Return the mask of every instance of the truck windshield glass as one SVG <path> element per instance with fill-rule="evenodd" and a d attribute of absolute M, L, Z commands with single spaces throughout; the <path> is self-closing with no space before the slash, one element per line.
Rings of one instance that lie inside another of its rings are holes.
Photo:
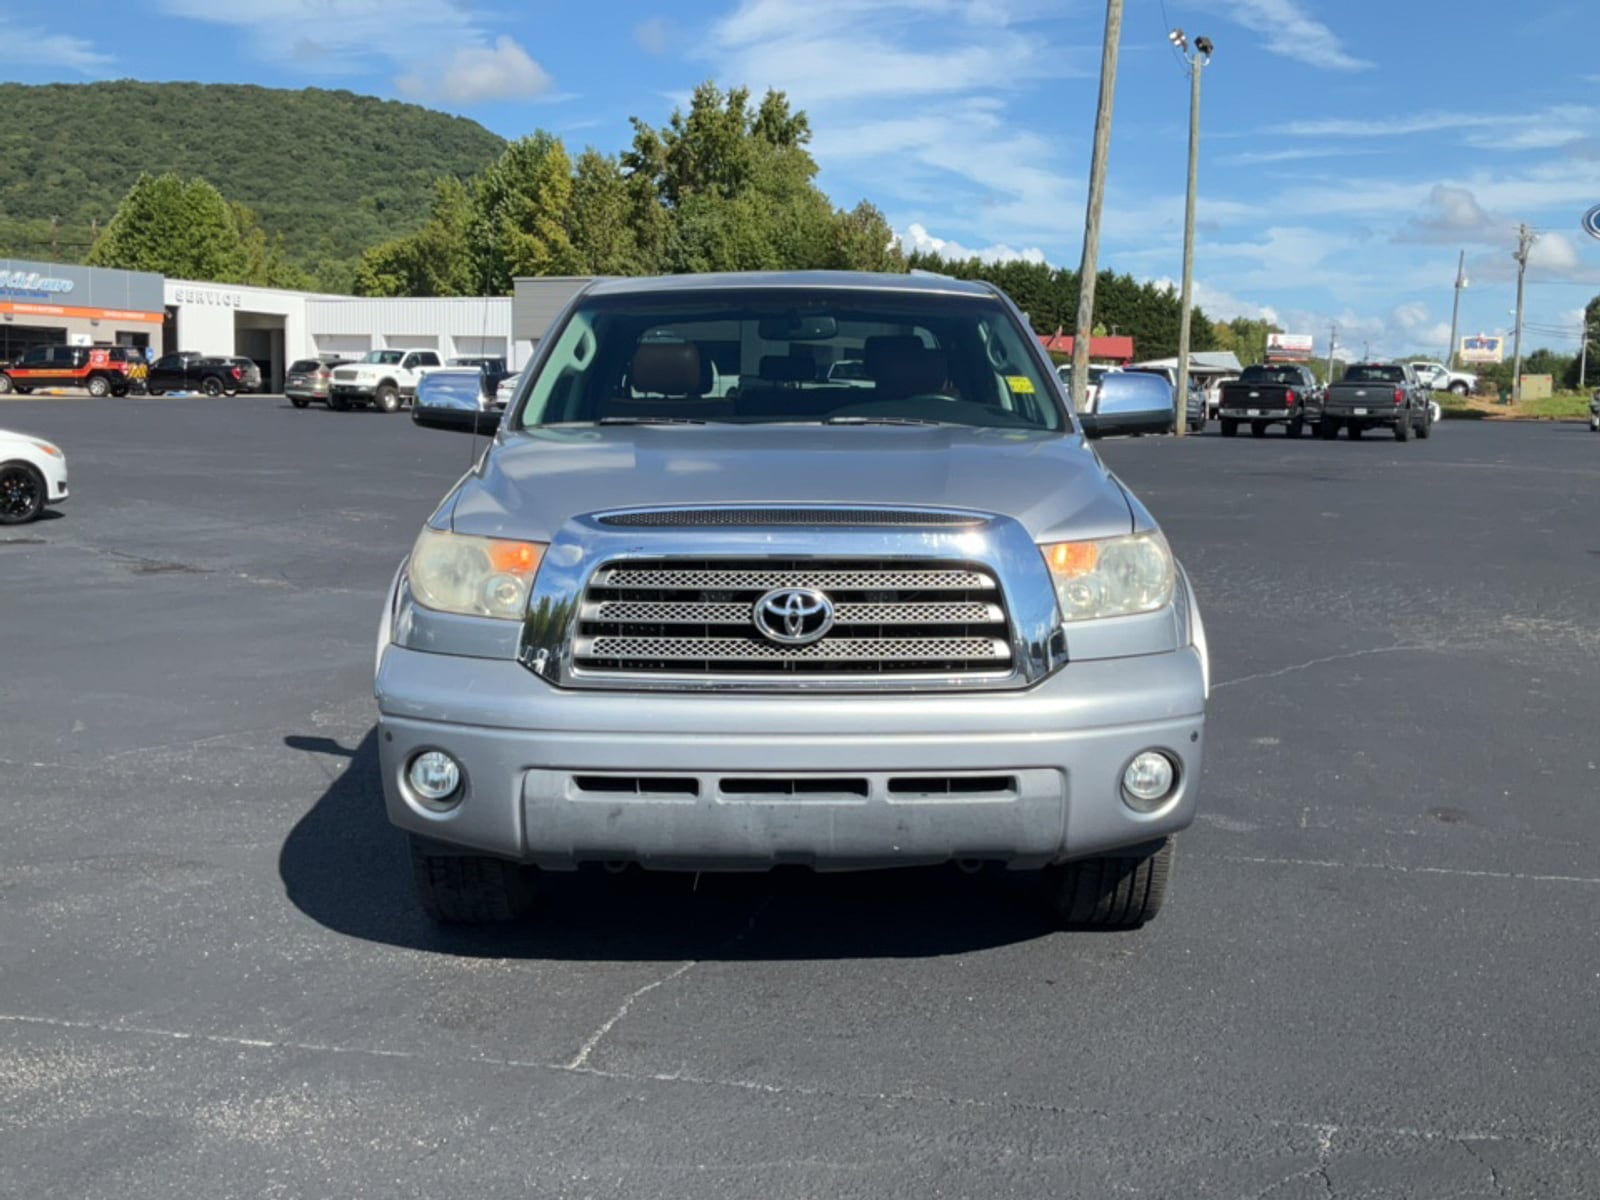
<path fill-rule="evenodd" d="M 875 420 L 1060 431 L 1071 427 L 1057 399 L 1057 383 L 1046 378 L 1030 335 L 1001 303 L 981 297 L 915 295 L 886 291 L 730 289 L 671 295 L 597 296 L 580 301 L 557 334 L 513 426 L 672 421 L 857 424 Z"/>
<path fill-rule="evenodd" d="M 1405 380 L 1404 369 L 1399 367 L 1375 365 L 1357 365 L 1349 368 L 1343 378 L 1343 382 L 1352 383 L 1364 383 L 1403 384 Z"/>
<path fill-rule="evenodd" d="M 374 350 L 367 353 L 360 361 L 366 364 L 395 365 L 401 363 L 405 352 L 400 350 Z"/>
<path fill-rule="evenodd" d="M 1240 382 L 1247 383 L 1282 384 L 1294 385 L 1303 382 L 1297 370 L 1289 368 L 1266 366 L 1253 366 L 1245 369 L 1240 376 Z"/>

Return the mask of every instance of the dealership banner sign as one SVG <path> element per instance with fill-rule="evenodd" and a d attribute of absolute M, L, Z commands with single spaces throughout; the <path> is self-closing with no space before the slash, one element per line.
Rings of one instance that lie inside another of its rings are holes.
<path fill-rule="evenodd" d="M 1459 354 L 1461 361 L 1469 363 L 1500 363 L 1504 361 L 1504 350 L 1505 338 L 1497 336 L 1480 335 L 1461 338 Z"/>
<path fill-rule="evenodd" d="M 1269 333 L 1266 348 L 1268 358 L 1272 360 L 1299 360 L 1312 358 L 1314 351 L 1314 339 L 1312 335 L 1305 335 L 1281 333 Z"/>

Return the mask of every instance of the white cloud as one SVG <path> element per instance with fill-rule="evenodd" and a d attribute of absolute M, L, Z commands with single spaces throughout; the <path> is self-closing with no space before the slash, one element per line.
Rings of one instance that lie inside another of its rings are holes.
<path fill-rule="evenodd" d="M 465 46 L 455 49 L 439 71 L 426 74 L 407 74 L 396 79 L 396 85 L 403 94 L 417 98 L 446 100 L 459 105 L 469 105 L 488 101 L 529 98 L 543 94 L 554 86 L 550 76 L 510 37 L 501 35 L 492 47 Z"/>
<path fill-rule="evenodd" d="M 1238 24 L 1264 36 L 1268 52 L 1329 70 L 1354 71 L 1367 69 L 1374 65 L 1348 53 L 1335 33 L 1326 25 L 1309 14 L 1301 0 L 1227 0 L 1227 3 L 1214 2 L 1204 6 L 1228 17 Z"/>
<path fill-rule="evenodd" d="M 660 56 L 667 51 L 671 34 L 671 27 L 665 18 L 655 17 L 637 24 L 633 30 L 634 41 L 650 55 Z"/>
<path fill-rule="evenodd" d="M 1270 128 L 1273 134 L 1300 137 L 1367 139 L 1404 137 L 1422 134 L 1453 132 L 1463 133 L 1463 143 L 1474 148 L 1500 150 L 1559 148 L 1591 134 L 1600 117 L 1600 108 L 1578 105 L 1560 105 L 1530 112 L 1506 113 L 1469 113 L 1438 110 L 1373 118 L 1338 117 L 1285 122 Z"/>
<path fill-rule="evenodd" d="M 912 223 L 905 233 L 896 233 L 897 240 L 906 253 L 920 252 L 936 254 L 948 260 L 964 261 L 975 257 L 989 263 L 1025 262 L 1044 263 L 1047 259 L 1042 249 L 1034 247 L 1018 250 L 1004 244 L 998 244 L 979 249 L 970 249 L 956 242 L 933 236 L 920 224 Z"/>
<path fill-rule="evenodd" d="M 86 76 L 96 77 L 104 75 L 108 67 L 117 60 L 113 56 L 98 50 L 87 39 L 72 35 L 48 32 L 37 27 L 13 26 L 0 19 L 0 44 L 5 45 L 8 56 L 17 60 L 45 62 L 70 68 Z"/>
<path fill-rule="evenodd" d="M 1423 214 L 1410 219 L 1395 236 L 1396 241 L 1455 244 L 1495 244 L 1505 241 L 1516 225 L 1509 217 L 1486 211 L 1478 201 L 1474 192 L 1468 188 L 1439 184 L 1432 189 Z"/>
<path fill-rule="evenodd" d="M 512 38 L 491 39 L 472 12 L 454 0 L 241 0 L 236 4 L 211 0 L 157 0 L 168 15 L 235 27 L 249 52 L 308 74 L 357 75 L 368 73 L 384 62 L 404 71 L 396 83 L 407 95 L 442 99 L 463 104 L 492 99 L 542 94 L 552 86 L 548 75 Z"/>

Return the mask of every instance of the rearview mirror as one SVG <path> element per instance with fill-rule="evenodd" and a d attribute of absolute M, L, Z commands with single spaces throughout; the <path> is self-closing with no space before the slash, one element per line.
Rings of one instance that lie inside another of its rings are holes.
<path fill-rule="evenodd" d="M 761 339 L 771 342 L 815 341 L 831 339 L 838 335 L 838 322 L 833 316 L 791 312 L 761 318 L 758 324 L 758 333 Z"/>
<path fill-rule="evenodd" d="M 473 433 L 490 434 L 498 429 L 502 414 L 485 393 L 483 372 L 476 368 L 448 368 L 429 372 L 419 380 L 412 408 L 412 417 L 415 424 L 427 428 Z"/>

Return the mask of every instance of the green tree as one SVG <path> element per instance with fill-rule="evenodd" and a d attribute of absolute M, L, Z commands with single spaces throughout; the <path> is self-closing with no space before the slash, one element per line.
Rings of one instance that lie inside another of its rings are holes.
<path fill-rule="evenodd" d="M 582 272 L 601 275 L 629 275 L 641 273 L 647 267 L 634 221 L 635 199 L 618 160 L 590 147 L 578 158 L 567 218 L 567 233 Z"/>
<path fill-rule="evenodd" d="M 155 272 L 176 278 L 224 282 L 242 282 L 247 257 L 234 212 L 218 190 L 199 177 L 187 182 L 173 172 L 157 177 L 141 173 L 86 259 L 89 265 Z"/>
<path fill-rule="evenodd" d="M 903 273 L 906 269 L 906 259 L 886 218 L 876 207 L 862 200 L 853 210 L 835 213 L 832 225 L 832 242 L 829 266 L 840 269 L 880 272 Z"/>
<path fill-rule="evenodd" d="M 289 259 L 282 233 L 269 235 L 262 226 L 256 213 L 248 206 L 236 200 L 229 205 L 239 235 L 244 257 L 241 282 L 258 286 L 284 288 L 292 290 L 311 290 L 316 286 L 313 277 Z"/>
<path fill-rule="evenodd" d="M 561 275 L 579 272 L 583 265 L 568 232 L 574 184 L 572 163 L 561 140 L 546 131 L 541 131 L 510 144 L 500 159 L 479 176 L 474 191 L 476 213 L 472 233 L 475 252 L 480 259 L 478 274 L 493 292 L 506 293 L 518 275 Z"/>
<path fill-rule="evenodd" d="M 483 288 L 477 274 L 480 265 L 472 251 L 472 235 L 475 211 L 469 189 L 454 176 L 444 176 L 435 181 L 435 195 L 428 222 L 416 233 L 391 240 L 367 251 L 357 264 L 352 285 L 357 295 L 382 296 L 461 296 L 478 294 Z"/>

